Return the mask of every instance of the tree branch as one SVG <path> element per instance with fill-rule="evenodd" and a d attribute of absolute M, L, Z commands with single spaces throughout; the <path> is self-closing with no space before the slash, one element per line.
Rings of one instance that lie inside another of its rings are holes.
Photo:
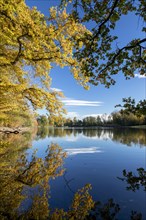
<path fill-rule="evenodd" d="M 101 33 L 101 30 L 103 26 L 104 25 L 108 22 L 113 13 L 113 12 L 115 9 L 119 1 L 120 0 L 115 0 L 115 3 L 114 1 L 113 6 L 109 14 L 105 20 L 99 25 L 97 33 L 92 37 L 92 41 L 93 40 Z"/>
<path fill-rule="evenodd" d="M 15 27 L 15 23 L 10 16 L 9 16 L 4 12 L 6 11 L 2 11 L 1 10 L 0 15 L 4 16 L 11 21 L 14 27 Z"/>
<path fill-rule="evenodd" d="M 114 63 L 116 59 L 120 54 L 123 50 L 127 50 L 132 49 L 138 46 L 141 48 L 141 45 L 139 45 L 145 42 L 146 42 L 146 38 L 145 38 L 139 41 L 134 45 L 128 46 L 126 46 L 120 49 L 119 50 L 113 57 L 111 61 L 107 66 L 106 64 L 106 67 L 102 69 L 99 73 L 100 74 L 103 72 Z M 143 61 L 146 63 L 144 60 Z"/>
<path fill-rule="evenodd" d="M 17 42 L 19 45 L 18 51 L 17 55 L 14 60 L 9 63 L 0 64 L 0 66 L 7 66 L 16 64 L 16 61 L 17 63 L 19 59 L 22 55 L 21 51 L 22 53 L 22 46 L 21 39 L 24 37 L 32 37 L 27 33 L 26 33 L 18 37 L 17 38 Z"/>

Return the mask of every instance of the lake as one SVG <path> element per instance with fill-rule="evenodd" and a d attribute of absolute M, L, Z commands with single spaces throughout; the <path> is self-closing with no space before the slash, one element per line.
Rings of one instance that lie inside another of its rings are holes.
<path fill-rule="evenodd" d="M 108 207 L 109 213 L 113 214 L 111 219 L 115 219 L 113 215 L 117 212 L 116 219 L 130 219 L 131 212 L 132 210 L 142 214 L 142 219 L 146 219 L 145 205 L 146 201 L 144 186 L 140 185 L 128 184 L 123 174 L 124 168 L 126 173 L 131 171 L 135 175 L 137 175 L 137 168 L 146 168 L 146 130 L 142 129 L 81 129 L 45 128 L 37 130 L 37 134 L 33 133 L 2 135 L 1 160 L 1 194 L 0 192 L 1 200 L 1 219 L 37 219 L 83 219 L 82 211 L 84 214 L 90 207 L 90 203 L 100 201 L 98 213 L 96 218 L 90 216 L 86 219 L 110 219 L 107 217 L 103 217 L 104 215 L 102 210 Z M 79 212 L 79 217 L 73 218 L 65 217 L 65 212 L 67 212 L 72 203 L 74 197 L 75 201 L 68 216 L 73 216 L 75 212 Z M 91 184 L 92 188 L 89 191 L 87 184 Z M 54 216 L 63 216 L 63 218 Z M 57 207 L 58 211 L 54 211 Z M 60 211 L 62 209 L 65 211 Z"/>

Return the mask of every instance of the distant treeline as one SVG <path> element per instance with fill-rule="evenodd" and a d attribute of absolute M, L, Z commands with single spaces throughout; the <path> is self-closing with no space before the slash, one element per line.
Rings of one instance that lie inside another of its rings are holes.
<path fill-rule="evenodd" d="M 139 116 L 136 115 L 132 113 L 125 113 L 118 111 L 120 112 L 113 112 L 113 113 L 109 115 L 103 114 L 105 115 L 95 117 L 91 116 L 83 118 L 82 120 L 75 117 L 73 119 L 69 118 L 61 118 L 63 119 L 59 121 L 52 124 L 47 117 L 43 115 L 38 117 L 37 120 L 39 126 L 46 126 L 51 125 L 55 127 L 61 127 L 65 126 L 70 127 L 86 127 L 101 126 L 105 127 L 106 126 L 128 126 L 141 125 L 145 125 L 146 123 L 146 116 L 143 115 Z"/>

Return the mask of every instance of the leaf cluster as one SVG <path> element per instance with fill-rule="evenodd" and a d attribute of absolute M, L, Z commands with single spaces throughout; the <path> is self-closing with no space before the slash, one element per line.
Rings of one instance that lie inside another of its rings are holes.
<path fill-rule="evenodd" d="M 0 44 L 0 70 L 1 78 L 0 82 L 1 90 L 1 108 L 0 108 L 2 116 L 6 118 L 8 112 L 12 112 L 17 110 L 21 111 L 25 111 L 30 108 L 34 110 L 44 108 L 48 111 L 52 119 L 56 117 L 61 117 L 65 112 L 63 105 L 59 99 L 64 95 L 60 92 L 51 90 L 51 78 L 49 74 L 52 68 L 57 65 L 61 67 L 68 66 L 74 77 L 78 82 L 86 88 L 89 80 L 85 73 L 81 71 L 81 65 L 73 54 L 79 47 L 82 47 L 82 37 L 84 34 L 89 32 L 83 25 L 76 22 L 71 15 L 67 14 L 66 10 L 59 10 L 56 8 L 50 8 L 50 14 L 47 18 L 35 8 L 30 8 L 26 5 L 24 0 L 11 0 L 9 1 L 1 0 L 0 13 L 0 36 L 1 40 Z"/>
<path fill-rule="evenodd" d="M 123 98 L 123 105 L 120 104 L 115 106 L 116 107 L 122 107 L 121 113 L 124 114 L 124 113 L 128 114 L 132 113 L 138 116 L 138 117 L 143 116 L 145 116 L 146 118 L 146 99 L 142 100 L 140 100 L 136 105 L 136 103 L 135 99 L 133 99 L 130 97 L 126 98 Z"/>
<path fill-rule="evenodd" d="M 146 48 L 145 46 L 146 38 L 134 38 L 126 44 L 124 46 L 120 46 L 118 42 L 118 36 L 114 35 L 112 30 L 116 30 L 117 22 L 121 19 L 123 15 L 127 15 L 131 12 L 138 16 L 145 22 L 146 18 L 145 13 L 146 5 L 145 1 L 121 0 L 106 1 L 104 0 L 101 1 L 97 0 L 62 0 L 62 5 L 67 4 L 72 10 L 72 14 L 76 20 L 80 22 L 85 24 L 90 30 L 92 34 L 85 34 L 83 41 L 85 46 L 78 51 L 74 53 L 79 62 L 84 58 L 85 58 L 84 64 L 82 68 L 85 70 L 86 74 L 90 79 L 89 81 L 94 85 L 103 84 L 107 87 L 115 84 L 114 74 L 115 75 L 122 72 L 127 80 L 135 75 L 134 74 L 138 72 L 141 75 L 146 75 L 145 71 L 146 65 L 145 58 L 146 60 Z M 141 28 L 144 33 L 146 31 L 144 27 Z M 124 27 L 122 27 L 123 31 L 124 33 Z"/>

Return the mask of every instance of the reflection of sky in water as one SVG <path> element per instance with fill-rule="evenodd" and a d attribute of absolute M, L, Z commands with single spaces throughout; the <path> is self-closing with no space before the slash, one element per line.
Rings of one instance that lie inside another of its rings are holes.
<path fill-rule="evenodd" d="M 78 148 L 64 149 L 64 150 L 67 154 L 68 156 L 72 155 L 83 154 L 95 153 L 99 153 L 104 152 L 99 149 L 100 148 L 94 147 L 89 147 L 87 148 Z"/>
<path fill-rule="evenodd" d="M 50 142 L 51 141 L 55 141 L 55 140 L 57 141 L 61 139 L 61 141 L 64 137 L 65 141 L 69 142 L 73 142 L 77 141 L 82 138 L 88 139 L 103 140 L 109 140 L 113 138 L 113 133 L 112 133 L 101 131 L 100 136 L 98 136 L 95 132 L 95 135 L 93 136 L 87 136 L 82 133 L 78 133 L 77 135 L 74 135 L 74 133 L 70 134 L 71 135 L 65 134 L 67 135 L 60 137 L 61 136 L 57 136 L 53 137 L 53 135 L 49 137 Z"/>
<path fill-rule="evenodd" d="M 123 182 L 117 179 L 117 177 L 122 177 L 122 173 L 123 169 L 137 173 L 136 168 L 145 166 L 145 151 L 144 132 L 132 130 L 99 130 L 71 130 L 69 131 L 54 129 L 53 132 L 46 136 L 46 138 L 34 140 L 31 148 L 27 151 L 30 157 L 33 151 L 37 149 L 37 156 L 44 158 L 46 154 L 46 150 L 50 143 L 56 143 L 63 148 L 63 151 L 66 151 L 68 156 L 65 160 L 64 169 L 65 167 L 67 173 L 66 176 L 67 180 L 73 179 L 73 181 L 69 182 L 69 185 L 74 192 L 81 188 L 87 183 L 91 183 L 92 187 L 92 193 L 94 200 L 106 202 L 109 198 L 113 198 L 121 207 L 122 216 L 119 220 L 127 219 L 127 212 L 129 216 L 131 210 L 144 211 L 144 205 L 145 201 L 144 192 L 140 190 L 134 193 L 126 190 L 126 184 Z M 51 192 L 50 205 L 55 208 L 67 208 L 71 201 L 73 196 L 66 185 L 63 177 L 59 177 L 52 181 L 51 182 Z M 139 140 L 142 141 L 144 147 L 141 147 Z"/>

